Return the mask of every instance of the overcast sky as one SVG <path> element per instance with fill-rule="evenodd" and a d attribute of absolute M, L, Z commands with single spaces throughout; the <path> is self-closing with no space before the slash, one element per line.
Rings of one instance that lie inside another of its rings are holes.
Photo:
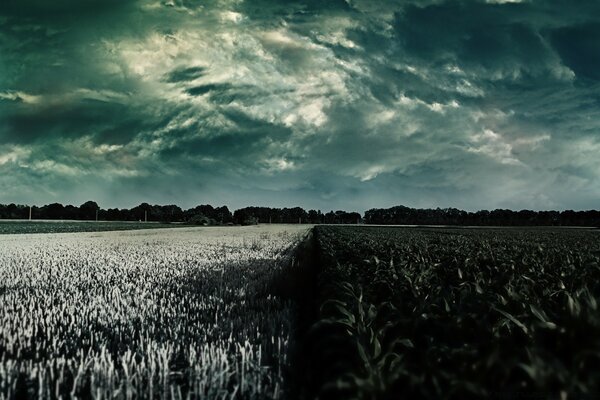
<path fill-rule="evenodd" d="M 415 207 L 454 207 L 466 209 L 600 209 L 600 0 L 509 1 L 345 0 L 302 1 L 232 0 L 1 0 L 0 5 L 0 203 L 74 203 L 94 199 L 103 207 L 129 207 L 144 202 L 190 206 L 203 203 L 226 204 L 234 208 L 251 205 L 363 210 L 402 204 Z"/>

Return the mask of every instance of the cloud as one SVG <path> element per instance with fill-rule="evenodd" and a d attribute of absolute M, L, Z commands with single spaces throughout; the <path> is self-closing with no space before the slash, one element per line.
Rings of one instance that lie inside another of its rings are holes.
<path fill-rule="evenodd" d="M 600 22 L 594 22 L 581 25 L 564 27 L 559 28 L 553 31 L 551 35 L 551 40 L 563 61 L 576 75 L 595 80 L 600 80 L 600 71 L 598 67 L 600 64 Z"/>
<path fill-rule="evenodd" d="M 194 66 L 190 67 L 187 67 L 176 69 L 167 74 L 167 82 L 173 83 L 180 82 L 192 81 L 201 77 L 206 74 L 206 68 L 199 66 Z"/>
<path fill-rule="evenodd" d="M 600 191 L 599 137 L 600 5 L 595 1 L 569 2 L 459 0 L 315 1 L 158 1 L 154 0 L 29 2 L 27 8 L 12 0 L 0 4 L 0 185 L 7 201 L 78 201 L 82 189 L 105 205 L 129 206 L 138 201 L 161 201 L 189 206 L 201 202 L 227 203 L 234 207 L 250 204 L 363 209 L 397 204 L 475 208 L 593 208 Z M 570 190 L 579 196 L 566 197 Z"/>
<path fill-rule="evenodd" d="M 0 94 L 0 100 L 6 100 L 18 102 L 22 102 L 32 104 L 38 103 L 40 99 L 40 96 L 32 95 L 27 93 L 21 92 L 14 92 L 8 91 Z"/>

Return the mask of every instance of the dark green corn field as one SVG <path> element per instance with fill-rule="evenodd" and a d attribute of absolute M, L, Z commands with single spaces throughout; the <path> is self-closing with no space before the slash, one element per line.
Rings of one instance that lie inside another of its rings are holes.
<path fill-rule="evenodd" d="M 355 399 L 522 398 L 579 399 L 600 398 L 600 232 L 591 230 L 461 229 L 357 227 L 317 226 L 313 232 L 319 265 L 316 322 L 309 331 L 306 350 L 308 382 L 313 397 Z"/>

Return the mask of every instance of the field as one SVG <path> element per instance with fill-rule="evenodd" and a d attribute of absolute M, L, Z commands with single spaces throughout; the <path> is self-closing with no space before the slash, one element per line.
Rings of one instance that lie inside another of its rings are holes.
<path fill-rule="evenodd" d="M 155 223 L 134 222 L 94 221 L 65 221 L 43 220 L 35 220 L 31 221 L 25 220 L 0 220 L 0 234 L 18 234 L 41 233 L 58 233 L 81 232 L 118 231 L 126 230 L 149 229 L 163 228 L 180 226 L 182 225 Z"/>
<path fill-rule="evenodd" d="M 163 229 L 112 232 L 0 235 L 0 398 L 231 399 L 414 399 L 517 398 L 584 399 L 600 397 L 600 232 L 596 230 L 536 229 L 475 229 L 332 226 L 265 225 L 261 226 Z"/>
<path fill-rule="evenodd" d="M 318 398 L 394 399 L 403 398 L 452 399 L 475 398 L 538 398 L 565 399 L 598 398 L 600 391 L 600 238 L 598 231 L 494 229 L 424 229 L 316 226 L 315 231 L 316 247 L 321 266 L 319 280 L 318 321 L 311 330 L 312 338 L 305 353 L 310 358 L 309 383 Z"/>
<path fill-rule="evenodd" d="M 283 379 L 287 365 L 293 319 L 291 301 L 276 291 L 276 281 L 293 267 L 293 250 L 308 228 L 300 226 L 231 228 L 187 228 L 163 230 L 66 234 L 6 235 L 0 237 L 0 398 L 68 398 L 120 399 L 141 398 L 277 399 L 284 395 Z"/>

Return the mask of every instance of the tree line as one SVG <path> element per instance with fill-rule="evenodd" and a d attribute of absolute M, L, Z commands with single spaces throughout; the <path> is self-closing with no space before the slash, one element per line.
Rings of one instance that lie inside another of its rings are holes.
<path fill-rule="evenodd" d="M 152 205 L 144 203 L 130 209 L 121 209 L 115 208 L 103 209 L 95 201 L 88 201 L 79 206 L 65 205 L 54 203 L 39 207 L 34 206 L 11 204 L 0 204 L 0 219 L 28 219 L 31 212 L 31 218 L 39 220 L 83 220 L 116 221 L 141 221 L 171 223 L 185 223 L 203 225 L 219 225 L 234 224 L 247 225 L 261 223 L 272 223 L 343 224 L 360 223 L 362 219 L 361 214 L 356 212 L 334 211 L 323 213 L 319 210 L 311 210 L 307 211 L 299 207 L 290 208 L 248 207 L 236 210 L 232 213 L 227 206 L 215 207 L 211 205 L 201 205 L 185 210 L 176 205 Z"/>
<path fill-rule="evenodd" d="M 453 208 L 418 209 L 401 206 L 396 206 L 385 209 L 371 209 L 365 212 L 364 223 L 371 224 L 426 225 L 449 225 L 472 226 L 595 226 L 600 226 L 600 211 L 593 210 L 585 211 L 575 211 L 571 210 L 559 211 L 539 211 L 525 210 L 515 211 L 506 209 L 486 210 L 470 212 Z"/>
<path fill-rule="evenodd" d="M 349 212 L 341 210 L 324 213 L 313 209 L 307 211 L 300 207 L 286 208 L 258 207 L 246 207 L 231 212 L 227 206 L 215 207 L 211 205 L 200 205 L 185 210 L 175 205 L 152 205 L 144 203 L 130 209 L 102 208 L 94 201 L 88 201 L 79 206 L 52 203 L 41 207 L 11 204 L 0 204 L 0 219 L 28 219 L 31 214 L 31 219 L 69 220 L 130 221 L 172 222 L 205 225 L 221 225 L 232 224 L 247 225 L 261 223 L 355 224 L 362 223 L 369 224 L 486 226 L 600 226 L 600 211 L 593 210 L 585 211 L 536 211 L 528 210 L 514 211 L 505 209 L 485 210 L 470 212 L 453 208 L 419 209 L 403 206 L 399 206 L 383 209 L 371 209 L 365 212 L 364 216 L 357 212 Z"/>

